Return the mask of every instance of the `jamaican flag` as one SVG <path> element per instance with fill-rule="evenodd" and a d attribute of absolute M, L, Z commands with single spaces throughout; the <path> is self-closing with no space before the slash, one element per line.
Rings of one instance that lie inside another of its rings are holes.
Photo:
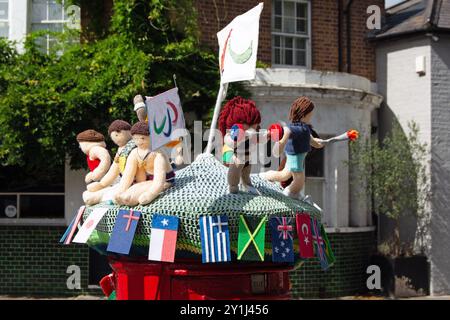
<path fill-rule="evenodd" d="M 238 260 L 253 261 L 264 261 L 265 232 L 266 224 L 266 217 L 261 218 L 249 217 L 245 217 L 242 215 L 240 215 L 239 222 L 238 245 Z"/>

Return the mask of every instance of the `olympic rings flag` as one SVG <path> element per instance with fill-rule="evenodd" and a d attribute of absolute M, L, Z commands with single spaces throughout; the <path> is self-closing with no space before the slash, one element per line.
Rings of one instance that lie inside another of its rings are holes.
<path fill-rule="evenodd" d="M 162 147 L 173 141 L 177 140 L 181 137 L 185 135 L 185 121 L 178 93 L 178 88 L 174 88 L 155 96 L 146 99 L 146 103 L 151 143 L 151 150 L 153 151 Z"/>
<path fill-rule="evenodd" d="M 260 17 L 263 7 L 263 3 L 259 3 L 257 6 L 243 14 L 236 17 L 223 29 L 217 33 L 219 45 L 219 60 L 221 76 L 221 82 L 226 83 L 238 81 L 250 80 L 255 78 L 259 31 L 259 23 Z"/>

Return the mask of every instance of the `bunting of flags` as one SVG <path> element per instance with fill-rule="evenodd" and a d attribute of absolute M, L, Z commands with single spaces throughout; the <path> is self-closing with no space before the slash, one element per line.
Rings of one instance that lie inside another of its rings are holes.
<path fill-rule="evenodd" d="M 323 270 L 327 270 L 336 260 L 324 227 L 317 218 L 311 218 L 307 212 L 296 214 L 295 219 L 290 217 L 252 217 L 240 215 L 237 244 L 237 260 L 252 261 L 265 261 L 265 248 L 266 222 L 268 221 L 272 247 L 272 261 L 276 263 L 295 263 L 294 240 L 294 231 L 296 231 L 298 239 L 298 254 L 301 259 L 305 259 L 317 257 Z M 231 262 L 230 238 L 228 217 L 226 215 L 212 216 L 206 215 L 199 218 L 199 226 L 203 263 Z M 148 259 L 155 261 L 174 262 L 179 224 L 179 218 L 174 216 L 154 214 L 152 220 Z M 137 227 L 142 213 L 134 210 L 119 210 L 111 237 L 106 251 L 123 254 L 129 254 Z M 107 208 L 95 208 L 80 228 L 72 242 L 81 243 L 86 243 L 96 226 L 108 210 Z M 70 244 L 85 209 L 84 205 L 78 211 L 62 237 L 59 243 Z"/>

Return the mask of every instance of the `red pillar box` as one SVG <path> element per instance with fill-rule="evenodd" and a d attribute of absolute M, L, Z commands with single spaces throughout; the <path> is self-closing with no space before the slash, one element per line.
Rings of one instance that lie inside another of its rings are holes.
<path fill-rule="evenodd" d="M 145 261 L 135 261 L 117 260 L 110 258 L 110 264 L 115 274 L 113 278 L 117 300 L 166 300 L 170 299 L 187 300 L 239 299 L 270 299 L 277 300 L 290 298 L 290 284 L 287 271 L 293 270 L 291 266 L 267 263 L 218 264 L 205 264 L 192 260 L 179 261 L 175 263 L 164 263 Z"/>

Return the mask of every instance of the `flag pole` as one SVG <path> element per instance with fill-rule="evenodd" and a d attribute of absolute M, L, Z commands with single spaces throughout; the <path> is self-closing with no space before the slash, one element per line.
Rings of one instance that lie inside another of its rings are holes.
<path fill-rule="evenodd" d="M 225 85 L 221 80 L 218 95 L 216 101 L 214 112 L 212 120 L 208 139 L 208 143 L 206 149 L 206 153 L 211 153 L 212 149 L 212 143 L 214 138 L 214 134 L 217 124 L 218 119 L 220 112 L 222 102 L 224 99 L 226 95 L 227 89 L 227 82 Z"/>

